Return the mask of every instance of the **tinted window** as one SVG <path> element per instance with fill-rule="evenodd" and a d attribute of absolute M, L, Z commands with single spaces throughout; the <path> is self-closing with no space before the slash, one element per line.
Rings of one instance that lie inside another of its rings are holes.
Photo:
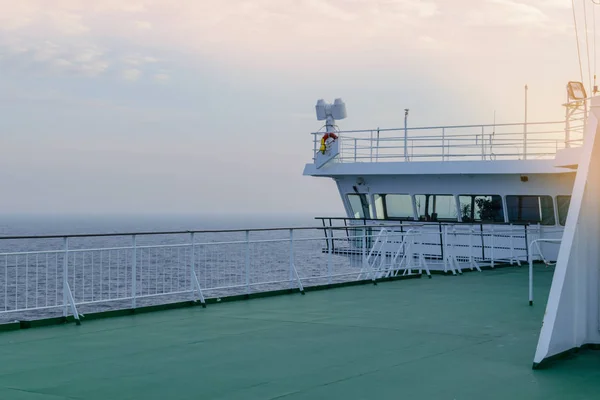
<path fill-rule="evenodd" d="M 557 206 L 558 210 L 559 224 L 564 226 L 566 224 L 567 216 L 570 204 L 571 198 L 571 196 L 557 196 Z"/>
<path fill-rule="evenodd" d="M 502 199 L 500 195 L 459 195 L 461 218 L 463 222 L 504 222 L 504 217 Z"/>
<path fill-rule="evenodd" d="M 553 204 L 552 198 L 549 196 L 506 196 L 508 216 L 509 222 L 516 222 L 539 223 L 543 225 L 554 225 L 555 223 Z"/>
<path fill-rule="evenodd" d="M 348 194 L 348 198 L 352 211 L 352 218 L 369 218 L 369 205 L 365 194 Z"/>
<path fill-rule="evenodd" d="M 419 220 L 426 221 L 457 221 L 457 212 L 455 198 L 451 195 L 416 195 L 415 198 Z"/>
<path fill-rule="evenodd" d="M 389 194 L 382 194 L 380 195 L 375 195 L 375 202 L 378 218 L 401 219 L 414 219 L 411 195 Z"/>

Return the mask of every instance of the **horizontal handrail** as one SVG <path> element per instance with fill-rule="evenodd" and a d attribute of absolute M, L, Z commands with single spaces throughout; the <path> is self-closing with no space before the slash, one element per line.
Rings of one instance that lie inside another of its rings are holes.
<path fill-rule="evenodd" d="M 407 131 L 416 130 L 427 130 L 450 129 L 460 129 L 488 127 L 505 127 L 509 126 L 520 127 L 524 125 L 539 125 L 564 124 L 565 120 L 561 121 L 535 122 L 510 123 L 488 124 L 460 125 L 450 125 L 411 127 L 406 128 Z M 339 131 L 339 133 L 360 133 L 381 132 L 400 131 L 404 131 L 405 128 L 378 128 L 373 129 L 369 129 L 349 130 Z M 323 134 L 323 132 L 311 132 L 312 135 L 318 135 Z"/>

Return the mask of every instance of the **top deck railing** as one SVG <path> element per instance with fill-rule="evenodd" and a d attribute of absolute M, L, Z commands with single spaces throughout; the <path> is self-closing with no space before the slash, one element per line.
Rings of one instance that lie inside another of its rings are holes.
<path fill-rule="evenodd" d="M 589 109 L 589 98 L 577 100 L 571 100 L 563 105 L 566 111 L 564 120 L 560 121 L 510 123 L 504 124 L 462 125 L 360 130 L 337 131 L 339 143 L 339 153 L 334 162 L 350 163 L 359 162 L 394 162 L 484 160 L 520 160 L 553 159 L 558 151 L 565 148 L 582 146 L 585 127 Z M 323 132 L 313 132 L 313 161 L 320 150 L 320 142 Z"/>
<path fill-rule="evenodd" d="M 338 133 L 340 144 L 339 162 L 405 162 L 428 161 L 488 160 L 553 159 L 558 150 L 568 147 L 581 147 L 583 136 L 583 118 L 579 119 L 568 124 L 564 121 L 505 124 L 444 126 L 342 131 Z M 313 133 L 315 156 L 319 148 L 322 133 Z"/>

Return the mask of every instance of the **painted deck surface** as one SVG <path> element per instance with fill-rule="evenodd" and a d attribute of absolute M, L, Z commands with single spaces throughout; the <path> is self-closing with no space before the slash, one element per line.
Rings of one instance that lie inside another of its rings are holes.
<path fill-rule="evenodd" d="M 583 351 L 567 360 L 554 363 L 549 369 L 533 371 L 531 366 L 553 270 L 536 266 L 535 277 L 536 305 L 527 306 L 527 268 L 506 268 L 454 277 L 443 276 L 344 288 L 236 302 L 107 319 L 84 321 L 80 327 L 73 324 L 2 333 L 0 339 L 0 399 L 395 399 L 597 399 L 600 394 L 600 351 Z"/>

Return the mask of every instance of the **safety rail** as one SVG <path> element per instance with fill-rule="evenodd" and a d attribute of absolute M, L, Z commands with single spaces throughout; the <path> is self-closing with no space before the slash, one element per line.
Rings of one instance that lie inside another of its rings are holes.
<path fill-rule="evenodd" d="M 340 144 L 337 162 L 384 162 L 482 160 L 505 160 L 550 159 L 554 157 L 557 151 L 569 147 L 576 147 L 582 145 L 583 135 L 584 114 L 579 113 L 567 115 L 571 122 L 562 121 L 501 124 L 444 126 L 342 131 L 338 133 Z M 319 149 L 322 132 L 313 132 L 313 150 L 315 157 Z"/>
<path fill-rule="evenodd" d="M 304 293 L 304 287 L 362 280 L 369 281 L 405 275 L 417 275 L 434 270 L 461 275 L 464 268 L 481 271 L 481 266 L 504 262 L 518 265 L 529 252 L 523 243 L 547 237 L 550 232 L 534 226 L 497 226 L 487 230 L 471 224 L 442 224 L 422 222 L 388 221 L 383 226 L 378 219 L 378 225 L 357 225 L 355 221 L 343 226 L 208 231 L 152 232 L 58 236 L 6 236 L 0 238 L 0 322 L 73 315 L 78 322 L 81 315 L 102 310 L 131 309 L 152 305 L 189 301 L 205 306 L 206 299 L 290 289 Z"/>
<path fill-rule="evenodd" d="M 489 266 L 493 268 L 497 263 L 506 263 L 520 265 L 528 261 L 529 241 L 540 238 L 554 239 L 562 237 L 563 228 L 530 223 L 483 223 L 451 222 L 429 222 L 409 220 L 404 221 L 379 219 L 338 217 L 315 217 L 322 225 L 326 237 L 329 227 L 337 228 L 339 233 L 351 234 L 353 230 L 359 227 L 373 231 L 392 225 L 401 232 L 418 227 L 422 238 L 419 245 L 431 268 L 440 263 L 444 272 L 461 273 L 461 267 L 456 264 L 467 264 L 477 269 L 481 266 Z M 350 251 L 347 249 L 335 248 L 336 242 L 327 242 L 328 246 L 332 244 L 334 253 Z M 451 253 L 456 260 L 449 258 Z"/>
<path fill-rule="evenodd" d="M 532 306 L 533 304 L 533 265 L 535 260 L 534 249 L 537 250 L 538 260 L 543 262 L 547 266 L 553 265 L 553 263 L 547 260 L 543 253 L 542 249 L 540 247 L 540 243 L 559 244 L 560 246 L 562 239 L 537 239 L 531 241 L 529 249 L 528 257 L 529 271 L 528 275 L 529 283 L 528 281 L 529 297 L 529 305 Z"/>
<path fill-rule="evenodd" d="M 192 301 L 204 305 L 207 298 L 217 298 L 286 289 L 293 289 L 303 293 L 305 286 L 322 285 L 356 280 L 362 269 L 367 248 L 347 254 L 337 254 L 324 248 L 324 242 L 331 242 L 331 247 L 344 247 L 341 243 L 371 243 L 373 239 L 369 230 L 355 230 L 352 235 L 337 235 L 337 228 L 330 228 L 327 237 L 319 227 L 269 229 L 132 233 L 44 236 L 6 236 L 0 238 L 0 322 L 73 315 L 78 322 L 81 315 L 102 310 L 136 308 L 151 305 L 185 301 Z"/>

